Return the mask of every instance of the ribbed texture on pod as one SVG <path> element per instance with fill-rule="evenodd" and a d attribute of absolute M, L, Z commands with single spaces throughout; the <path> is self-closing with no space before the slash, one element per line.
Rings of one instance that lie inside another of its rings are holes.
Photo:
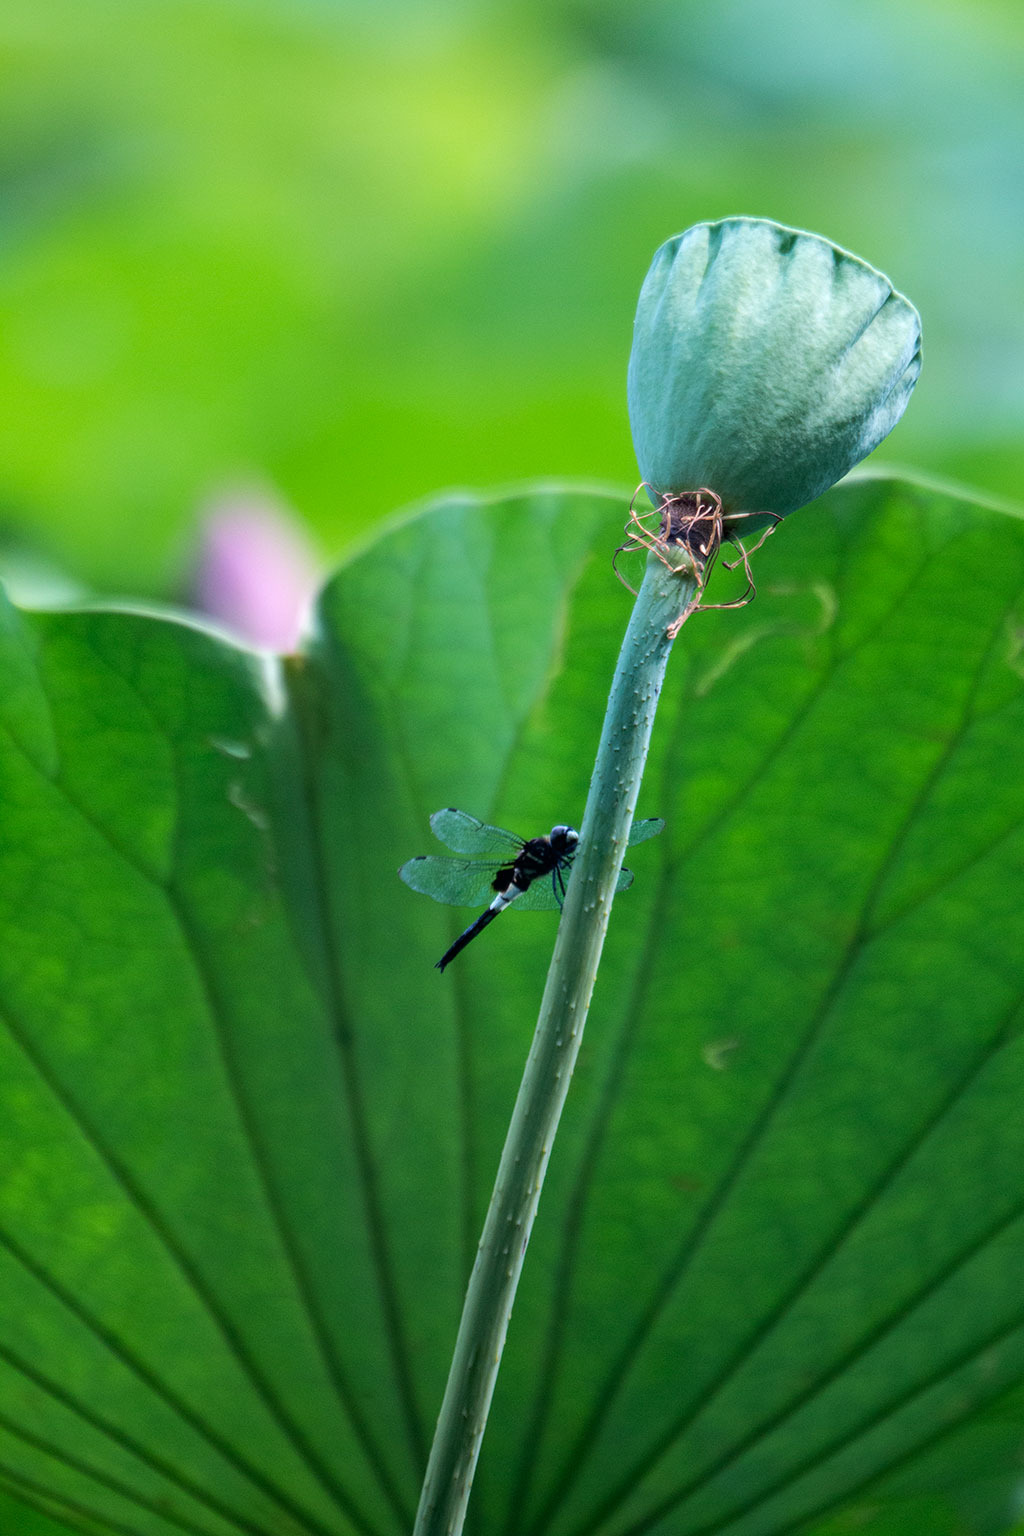
<path fill-rule="evenodd" d="M 640 293 L 628 377 L 630 422 L 641 475 L 657 493 L 670 494 L 707 486 L 722 498 L 724 513 L 768 511 L 784 515 L 824 492 L 880 443 L 900 418 L 921 369 L 919 314 L 882 273 L 821 237 L 757 219 L 731 218 L 695 226 L 658 249 Z"/>

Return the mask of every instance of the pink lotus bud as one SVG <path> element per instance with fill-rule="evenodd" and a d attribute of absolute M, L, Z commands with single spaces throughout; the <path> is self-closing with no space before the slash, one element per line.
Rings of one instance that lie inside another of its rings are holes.
<path fill-rule="evenodd" d="M 296 646 L 321 575 L 310 541 L 298 521 L 264 491 L 240 489 L 219 494 L 203 513 L 199 557 L 193 585 L 194 606 L 252 646 L 286 652 Z"/>

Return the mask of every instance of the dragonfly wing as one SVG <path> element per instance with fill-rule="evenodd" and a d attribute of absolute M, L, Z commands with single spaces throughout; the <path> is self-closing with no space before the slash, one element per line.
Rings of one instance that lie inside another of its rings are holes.
<path fill-rule="evenodd" d="M 431 814 L 430 821 L 432 830 L 437 838 L 454 852 L 462 854 L 498 857 L 511 864 L 523 845 L 523 840 L 509 831 L 486 824 L 465 812 L 452 808 L 446 808 Z"/>
<path fill-rule="evenodd" d="M 646 841 L 660 834 L 664 830 L 665 824 L 663 818 L 651 818 L 633 822 L 630 836 L 627 845 L 632 846 Z"/>
<path fill-rule="evenodd" d="M 561 903 L 562 887 L 558 886 L 551 873 L 535 878 L 522 895 L 514 899 L 510 910 L 535 911 L 544 911 L 559 910 Z M 566 869 L 562 871 L 562 882 L 567 887 L 570 870 Z"/>
<path fill-rule="evenodd" d="M 412 858 L 398 871 L 405 884 L 441 903 L 456 906 L 477 907 L 488 906 L 494 895 L 492 882 L 497 869 L 512 864 L 524 844 L 514 833 L 485 823 L 453 807 L 434 812 L 430 819 L 433 832 L 443 843 L 457 853 L 493 856 L 490 861 L 427 856 Z M 519 910 L 542 911 L 557 910 L 571 871 L 569 867 L 562 867 L 561 882 L 549 875 L 537 877 L 511 905 Z M 634 845 L 658 835 L 665 828 L 663 819 L 653 818 L 633 823 L 629 844 Z M 624 868 L 617 879 L 616 891 L 627 889 L 633 882 L 633 874 Z"/>
<path fill-rule="evenodd" d="M 557 890 L 551 874 L 534 880 L 521 897 L 515 899 L 512 906 L 524 911 L 545 911 L 558 909 L 560 905 L 561 887 Z M 623 891 L 633 884 L 634 876 L 629 869 L 621 869 L 616 884 L 616 891 Z M 567 891 L 572 869 L 562 869 L 563 885 Z"/>
<path fill-rule="evenodd" d="M 489 905 L 495 894 L 492 883 L 497 865 L 437 856 L 418 856 L 407 861 L 398 871 L 401 879 L 414 890 L 428 896 L 441 903 L 454 906 L 479 907 Z"/>

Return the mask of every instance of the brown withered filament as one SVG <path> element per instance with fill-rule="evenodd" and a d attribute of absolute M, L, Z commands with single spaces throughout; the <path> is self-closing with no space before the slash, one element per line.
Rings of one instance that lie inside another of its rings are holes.
<path fill-rule="evenodd" d="M 617 568 L 619 554 L 648 550 L 672 570 L 679 567 L 666 557 L 665 550 L 682 548 L 689 558 L 697 583 L 697 594 L 667 631 L 668 638 L 675 638 L 687 618 L 694 612 L 744 607 L 755 598 L 756 590 L 750 560 L 782 520 L 779 514 L 764 512 L 736 513 L 724 518 L 720 496 L 708 488 L 662 497 L 659 503 L 643 513 L 637 513 L 636 502 L 641 492 L 647 490 L 653 500 L 655 495 L 646 481 L 640 483 L 629 505 L 629 517 L 624 529 L 626 540 L 613 554 L 613 568 L 618 578 L 636 597 L 636 593 Z M 723 540 L 732 543 L 740 553 L 734 561 L 723 561 L 724 568 L 731 571 L 742 565 L 748 584 L 740 597 L 724 603 L 708 604 L 701 600 Z M 732 525 L 742 520 L 765 516 L 773 520 L 749 550 L 738 536 Z M 658 519 L 657 533 L 648 524 L 653 517 Z"/>

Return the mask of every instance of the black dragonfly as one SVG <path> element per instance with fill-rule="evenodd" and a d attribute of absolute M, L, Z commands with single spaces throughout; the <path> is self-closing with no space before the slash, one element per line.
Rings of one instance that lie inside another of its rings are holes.
<path fill-rule="evenodd" d="M 515 900 L 518 910 L 556 910 L 563 902 L 580 834 L 565 824 L 555 825 L 547 835 L 527 840 L 456 809 L 447 807 L 430 816 L 431 831 L 453 852 L 474 857 L 417 856 L 404 863 L 398 874 L 408 886 L 442 903 L 455 906 L 488 906 L 440 958 L 436 967 L 442 972 L 455 956 Z M 665 827 L 662 818 L 634 822 L 629 840 L 631 847 L 656 835 Z M 624 890 L 633 883 L 632 872 L 622 869 L 615 890 Z"/>

